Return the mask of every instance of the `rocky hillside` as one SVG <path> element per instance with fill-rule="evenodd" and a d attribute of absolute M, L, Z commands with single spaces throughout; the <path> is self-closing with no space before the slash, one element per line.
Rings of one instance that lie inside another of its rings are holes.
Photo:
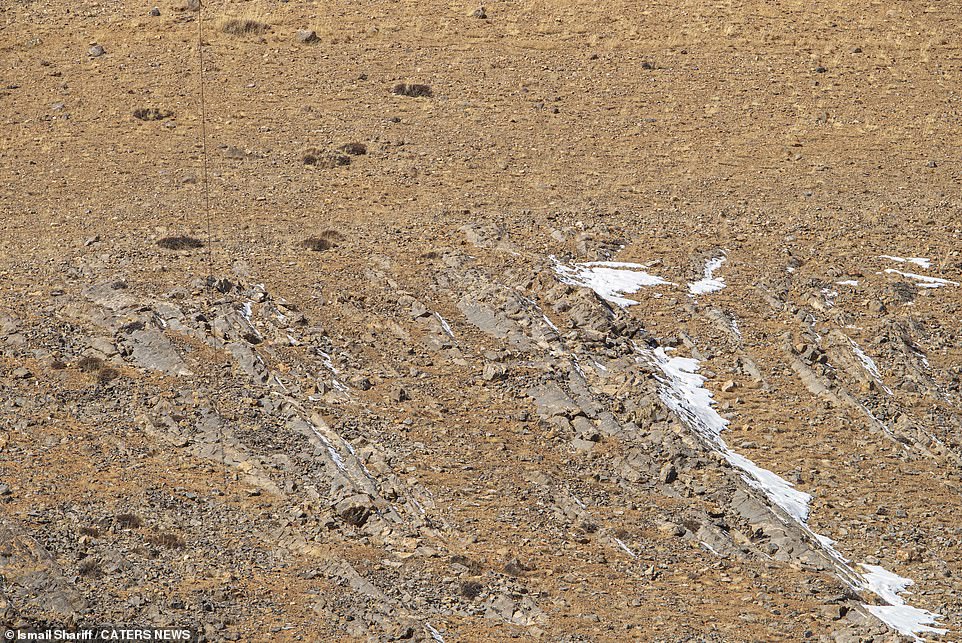
<path fill-rule="evenodd" d="M 257 1 L 151 4 L 19 0 L 0 8 L 0 226 L 0 628 L 112 623 L 196 627 L 203 640 L 422 641 L 848 641 L 957 640 L 962 629 L 962 329 L 962 217 L 955 157 L 960 31 L 954 6 L 919 3 L 770 3 L 501 1 L 487 6 L 374 1 L 327 4 Z M 198 26 L 202 28 L 211 234 L 205 212 Z"/>

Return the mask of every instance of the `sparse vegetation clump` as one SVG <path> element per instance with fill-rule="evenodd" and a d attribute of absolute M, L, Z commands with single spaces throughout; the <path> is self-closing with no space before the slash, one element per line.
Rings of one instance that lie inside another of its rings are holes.
<path fill-rule="evenodd" d="M 482 584 L 476 581 L 467 581 L 467 582 L 462 583 L 460 590 L 463 597 L 473 600 L 478 597 L 482 592 L 484 588 L 483 588 Z"/>
<path fill-rule="evenodd" d="M 330 229 L 322 232 L 319 235 L 310 237 L 302 241 L 302 246 L 314 252 L 321 252 L 332 249 L 345 239 L 344 235 L 336 230 Z"/>
<path fill-rule="evenodd" d="M 416 98 L 421 97 L 429 98 L 433 96 L 433 92 L 430 86 L 425 84 L 418 84 L 398 83 L 393 89 L 394 94 L 403 96 Z"/>
<path fill-rule="evenodd" d="M 183 538 L 176 534 L 165 532 L 159 532 L 147 535 L 145 539 L 149 544 L 157 547 L 161 547 L 169 549 L 180 549 L 184 548 L 186 544 Z"/>
<path fill-rule="evenodd" d="M 266 32 L 270 29 L 270 25 L 260 19 L 252 17 L 227 18 L 222 22 L 221 29 L 224 33 L 237 36 L 260 35 Z"/>
<path fill-rule="evenodd" d="M 340 153 L 323 150 L 316 148 L 310 148 L 302 154 L 302 161 L 304 165 L 326 169 L 330 169 L 336 167 L 349 165 L 351 161 L 350 157 Z"/>
<path fill-rule="evenodd" d="M 163 111 L 157 108 L 150 107 L 152 108 L 139 108 L 134 110 L 133 113 L 134 118 L 144 121 L 158 121 L 173 117 L 173 111 Z"/>
<path fill-rule="evenodd" d="M 134 514 L 125 513 L 115 516 L 115 520 L 118 527 L 122 529 L 133 529 L 141 526 L 142 522 L 140 518 Z"/>
<path fill-rule="evenodd" d="M 200 240 L 192 237 L 179 235 L 161 238 L 156 242 L 159 247 L 169 250 L 189 250 L 202 248 L 205 244 Z"/>
<path fill-rule="evenodd" d="M 77 368 L 83 372 L 90 373 L 98 371 L 103 368 L 104 364 L 102 360 L 99 358 L 91 356 L 86 356 L 77 361 Z"/>
<path fill-rule="evenodd" d="M 340 150 L 350 155 L 355 156 L 363 155 L 367 154 L 367 148 L 364 144 L 357 142 L 352 142 L 341 146 Z"/>

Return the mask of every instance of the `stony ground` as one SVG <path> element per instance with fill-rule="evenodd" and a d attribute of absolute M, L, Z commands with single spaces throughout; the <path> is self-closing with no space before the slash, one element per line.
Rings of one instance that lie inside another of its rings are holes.
<path fill-rule="evenodd" d="M 207 640 L 898 641 L 873 609 L 905 603 L 942 616 L 928 639 L 957 640 L 962 629 L 962 369 L 959 140 L 960 7 L 951 2 L 623 2 L 499 1 L 483 7 L 437 2 L 208 2 L 199 13 L 186 5 L 20 0 L 0 6 L 0 289 L 0 626 L 113 623 L 196 626 Z M 198 16 L 203 16 L 211 223 L 210 242 L 204 212 L 198 41 Z M 900 596 L 872 591 L 866 575 L 877 566 L 915 582 Z M 666 282 L 611 294 L 590 278 L 633 278 L 643 272 Z"/>

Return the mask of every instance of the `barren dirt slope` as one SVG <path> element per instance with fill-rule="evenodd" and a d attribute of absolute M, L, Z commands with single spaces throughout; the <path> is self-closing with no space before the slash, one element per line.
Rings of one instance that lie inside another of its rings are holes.
<path fill-rule="evenodd" d="M 0 13 L 0 627 L 109 623 L 195 626 L 205 640 L 891 641 L 959 639 L 962 628 L 962 254 L 958 164 L 962 4 L 950 2 L 585 2 L 499 0 L 488 5 L 370 0 L 207 2 L 199 12 L 181 4 L 10 0 Z M 205 216 L 198 29 L 202 17 L 210 218 Z"/>

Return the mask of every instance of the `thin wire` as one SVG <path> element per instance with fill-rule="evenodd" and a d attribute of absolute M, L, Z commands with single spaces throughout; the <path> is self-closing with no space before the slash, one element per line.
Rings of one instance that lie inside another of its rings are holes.
<path fill-rule="evenodd" d="M 203 31 L 203 3 L 198 8 L 198 54 L 200 67 L 199 74 L 201 117 L 201 135 L 203 162 L 203 185 L 207 240 L 207 254 L 208 272 L 207 285 L 208 291 L 212 294 L 214 275 L 212 251 L 211 215 L 208 170 L 209 165 L 207 143 L 207 130 L 206 126 L 207 116 L 205 97 L 205 91 Z M 226 462 L 226 449 L 224 432 L 222 422 L 218 421 L 218 436 L 220 445 L 224 492 L 225 496 L 229 496 L 229 479 Z M 216 419 L 220 420 L 214 399 L 210 398 L 211 409 L 215 413 Z"/>
<path fill-rule="evenodd" d="M 203 184 L 207 239 L 208 287 L 212 287 L 213 274 L 212 241 L 210 199 L 208 173 L 207 129 L 206 124 L 207 118 L 205 98 L 204 56 L 203 37 L 203 3 L 198 8 L 198 44 L 200 91 L 201 121 L 201 136 L 203 160 Z"/>

